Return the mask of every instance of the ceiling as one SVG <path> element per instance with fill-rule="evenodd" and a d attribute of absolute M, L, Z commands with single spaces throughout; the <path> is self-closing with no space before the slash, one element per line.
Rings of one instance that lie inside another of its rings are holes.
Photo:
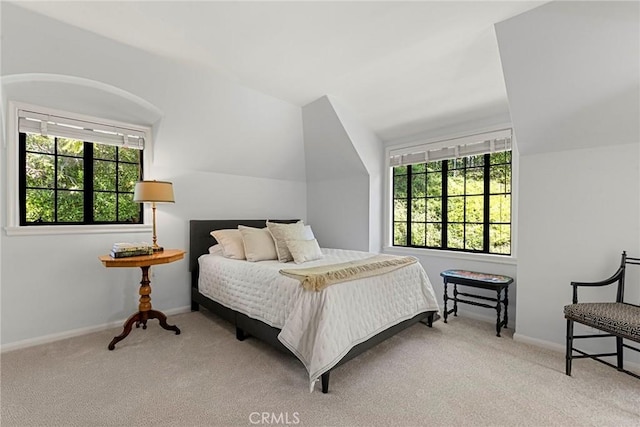
<path fill-rule="evenodd" d="M 21 2 L 20 6 L 140 49 L 177 60 L 201 64 L 238 83 L 300 106 L 305 105 L 324 95 L 330 95 L 350 109 L 386 142 L 431 130 L 494 118 L 509 117 L 508 104 L 493 24 L 524 12 L 546 2 L 512 1 L 444 1 L 436 2 L 418 1 L 288 2 L 147 1 L 53 2 Z"/>

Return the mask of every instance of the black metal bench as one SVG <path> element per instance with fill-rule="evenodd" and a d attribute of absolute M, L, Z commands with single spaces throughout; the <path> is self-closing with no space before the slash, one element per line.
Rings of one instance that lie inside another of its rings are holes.
<path fill-rule="evenodd" d="M 566 375 L 571 375 L 572 359 L 581 358 L 591 358 L 640 379 L 639 375 L 624 369 L 623 349 L 627 348 L 639 352 L 639 348 L 633 347 L 624 343 L 625 339 L 640 343 L 640 306 L 624 302 L 625 271 L 628 264 L 640 265 L 640 258 L 627 257 L 623 251 L 620 267 L 614 275 L 607 279 L 597 282 L 570 282 L 573 289 L 573 304 L 564 307 L 564 314 L 567 321 L 566 346 Z M 616 302 L 578 303 L 577 287 L 595 287 L 609 285 L 618 282 Z M 600 338 L 603 337 L 616 337 L 616 353 L 589 354 L 574 347 L 573 340 L 587 338 Z M 604 334 L 574 335 L 574 321 L 604 332 Z M 617 361 L 615 365 L 600 358 L 616 355 Z M 574 356 L 574 352 L 580 353 Z"/>

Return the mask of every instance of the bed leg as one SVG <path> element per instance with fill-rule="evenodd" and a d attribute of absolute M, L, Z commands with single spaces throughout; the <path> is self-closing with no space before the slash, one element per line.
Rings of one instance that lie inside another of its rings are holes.
<path fill-rule="evenodd" d="M 192 301 L 191 304 L 191 311 L 199 311 L 199 304 L 196 302 Z"/>
<path fill-rule="evenodd" d="M 246 334 L 245 333 L 241 328 L 236 326 L 236 336 L 237 340 L 242 341 L 246 338 Z"/>
<path fill-rule="evenodd" d="M 330 371 L 329 371 L 321 375 L 322 391 L 322 393 L 326 394 L 327 392 L 328 394 L 329 383 L 330 375 Z"/>
<path fill-rule="evenodd" d="M 431 313 L 425 318 L 424 318 L 421 320 L 419 322 L 428 326 L 428 327 L 432 327 L 433 325 L 434 320 L 437 320 L 436 314 L 432 313 Z"/>

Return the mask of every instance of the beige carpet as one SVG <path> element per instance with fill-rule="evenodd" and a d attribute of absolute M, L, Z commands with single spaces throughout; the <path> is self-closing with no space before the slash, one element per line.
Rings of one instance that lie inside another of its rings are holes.
<path fill-rule="evenodd" d="M 304 367 L 295 359 L 273 350 L 256 340 L 237 341 L 232 327 L 208 312 L 199 312 L 169 317 L 183 332 L 179 336 L 161 329 L 153 319 L 146 330 L 136 329 L 110 353 L 106 344 L 121 330 L 115 329 L 3 354 L 1 360 L 1 426 L 227 426 L 276 425 L 389 426 L 539 426 L 554 425 L 577 426 L 640 426 L 640 381 L 591 360 L 579 360 L 574 363 L 574 377 L 564 376 L 564 355 L 515 342 L 507 331 L 502 338 L 495 337 L 492 325 L 457 317 L 448 324 L 437 322 L 432 330 L 419 323 L 332 372 L 329 394 L 323 395 L 318 388 L 309 394 Z"/>

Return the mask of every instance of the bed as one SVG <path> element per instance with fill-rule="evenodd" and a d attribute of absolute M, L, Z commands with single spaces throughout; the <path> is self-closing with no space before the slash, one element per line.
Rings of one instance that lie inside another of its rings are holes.
<path fill-rule="evenodd" d="M 307 266 L 273 261 L 252 262 L 227 259 L 223 257 L 209 254 L 209 248 L 218 242 L 209 233 L 214 230 L 234 229 L 241 225 L 258 228 L 265 227 L 265 220 L 190 220 L 189 268 L 192 275 L 191 308 L 196 312 L 201 305 L 234 325 L 238 341 L 253 336 L 286 353 L 294 355 L 302 362 L 309 373 L 311 391 L 316 381 L 320 379 L 323 393 L 328 393 L 330 372 L 351 359 L 410 326 L 421 322 L 431 327 L 435 316 L 439 311 L 431 285 L 419 263 L 396 271 L 405 282 L 410 278 L 417 277 L 414 281 L 420 283 L 407 285 L 407 290 L 397 291 L 395 272 L 371 278 L 353 280 L 348 284 L 336 284 L 319 292 L 304 290 L 295 279 L 277 273 L 281 269 Z M 321 264 L 357 259 L 373 255 L 368 253 L 322 248 L 326 259 L 315 262 Z M 239 283 L 243 295 L 226 295 L 228 281 L 221 275 L 231 271 L 234 283 Z M 280 301 L 284 314 L 266 308 L 272 303 L 262 302 L 258 293 Z M 360 294 L 357 298 L 368 301 L 370 309 L 364 304 L 354 304 L 352 292 L 359 290 Z M 297 220 L 281 220 L 272 222 L 292 223 Z M 394 293 L 398 293 L 398 302 L 394 301 Z M 393 311 L 400 306 L 403 312 Z"/>

